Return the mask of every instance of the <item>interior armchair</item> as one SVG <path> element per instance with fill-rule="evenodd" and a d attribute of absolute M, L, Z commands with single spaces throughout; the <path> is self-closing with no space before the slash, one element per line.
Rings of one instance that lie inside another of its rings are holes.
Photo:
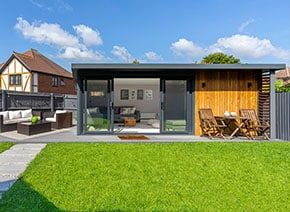
<path fill-rule="evenodd" d="M 64 110 L 57 110 L 54 112 L 44 112 L 43 115 L 44 120 L 52 123 L 52 128 L 57 129 L 67 128 L 72 127 L 72 112 L 71 112 Z"/>

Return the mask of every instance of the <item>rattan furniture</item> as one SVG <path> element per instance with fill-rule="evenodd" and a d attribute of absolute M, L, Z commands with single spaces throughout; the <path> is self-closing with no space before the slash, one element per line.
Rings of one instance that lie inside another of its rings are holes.
<path fill-rule="evenodd" d="M 51 131 L 51 122 L 41 121 L 38 122 L 34 124 L 30 122 L 27 122 L 17 123 L 17 132 L 21 134 L 28 135 L 28 136 L 37 134 Z"/>

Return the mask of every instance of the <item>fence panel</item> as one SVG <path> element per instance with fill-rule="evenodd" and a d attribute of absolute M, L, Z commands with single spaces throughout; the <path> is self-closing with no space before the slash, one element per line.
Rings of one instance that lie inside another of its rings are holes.
<path fill-rule="evenodd" d="M 290 93 L 276 93 L 276 128 L 277 138 L 284 140 L 290 140 Z"/>
<path fill-rule="evenodd" d="M 48 111 L 53 111 L 58 109 L 60 110 L 65 109 L 72 110 L 72 111 L 77 109 L 76 103 L 77 99 L 76 95 L 50 94 L 52 93 L 33 93 L 13 91 L 0 91 L 0 103 L 1 101 L 0 107 L 1 111 L 4 110 L 14 110 L 29 109 L 45 111 L 50 110 Z"/>

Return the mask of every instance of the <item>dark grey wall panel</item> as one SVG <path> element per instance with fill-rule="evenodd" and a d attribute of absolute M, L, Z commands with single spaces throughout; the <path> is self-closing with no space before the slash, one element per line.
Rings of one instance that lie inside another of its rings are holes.
<path fill-rule="evenodd" d="M 276 93 L 276 134 L 277 138 L 284 140 L 290 140 L 290 93 Z"/>

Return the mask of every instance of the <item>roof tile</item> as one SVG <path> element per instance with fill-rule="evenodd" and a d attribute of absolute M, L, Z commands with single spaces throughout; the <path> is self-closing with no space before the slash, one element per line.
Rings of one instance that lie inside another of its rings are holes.
<path fill-rule="evenodd" d="M 37 50 L 31 49 L 22 54 L 14 52 L 14 56 L 20 60 L 30 71 L 38 72 L 42 73 L 55 75 L 70 78 L 72 78 L 72 74 L 40 53 Z"/>

